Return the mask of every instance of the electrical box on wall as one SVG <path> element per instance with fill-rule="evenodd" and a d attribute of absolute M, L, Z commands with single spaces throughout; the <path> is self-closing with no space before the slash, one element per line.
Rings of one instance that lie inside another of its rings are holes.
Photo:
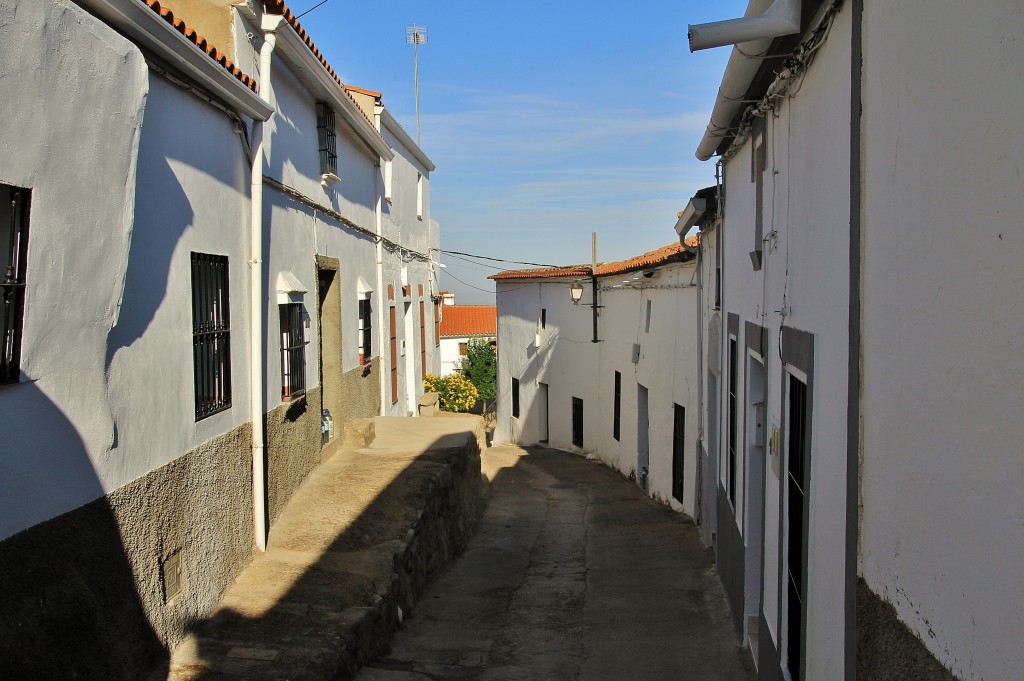
<path fill-rule="evenodd" d="M 638 344 L 633 344 L 632 353 L 632 364 L 639 364 L 641 346 Z"/>

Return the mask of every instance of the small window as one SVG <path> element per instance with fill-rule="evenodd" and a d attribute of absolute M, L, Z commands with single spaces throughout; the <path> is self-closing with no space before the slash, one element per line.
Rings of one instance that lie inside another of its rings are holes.
<path fill-rule="evenodd" d="M 420 338 L 420 353 L 421 379 L 425 379 L 427 374 L 427 341 L 425 311 L 425 302 L 420 299 L 419 304 Z M 422 295 L 422 284 L 420 287 L 420 295 Z"/>
<path fill-rule="evenodd" d="M 572 397 L 572 444 L 578 447 L 583 447 L 583 402 L 582 398 Z"/>
<path fill-rule="evenodd" d="M 0 301 L 2 305 L 1 334 L 2 352 L 0 356 L 0 384 L 19 382 L 20 376 L 22 330 L 25 304 L 26 273 L 30 201 L 30 190 L 6 185 L 0 184 Z"/>
<path fill-rule="evenodd" d="M 395 405 L 398 401 L 398 352 L 397 333 L 396 306 L 392 303 L 389 307 L 389 335 L 390 357 L 390 373 L 391 403 Z M 393 288 L 389 284 L 389 299 L 393 301 L 394 297 Z"/>
<path fill-rule="evenodd" d="M 541 312 L 541 316 L 540 323 L 541 329 L 546 329 L 546 309 L 542 307 Z"/>
<path fill-rule="evenodd" d="M 282 399 L 293 399 L 305 394 L 306 389 L 305 372 L 305 350 L 303 305 L 298 303 L 279 304 L 280 317 L 281 347 Z"/>
<path fill-rule="evenodd" d="M 337 175 L 337 162 L 335 120 L 335 112 L 325 103 L 319 101 L 316 105 L 318 138 L 321 170 L 321 174 L 328 174 Z"/>
<path fill-rule="evenodd" d="M 417 173 L 417 205 L 417 219 L 422 220 L 424 213 L 423 180 L 422 174 Z"/>
<path fill-rule="evenodd" d="M 468 343 L 464 343 L 460 342 L 458 345 L 459 355 L 464 357 L 468 355 Z"/>
<path fill-rule="evenodd" d="M 370 294 L 365 292 L 360 298 L 358 302 L 359 326 L 358 332 L 359 342 L 359 362 L 361 366 L 369 363 L 373 357 L 372 340 L 372 312 Z"/>
<path fill-rule="evenodd" d="M 728 379 L 728 446 L 726 468 L 728 498 L 735 508 L 737 487 L 736 482 L 737 452 L 738 447 L 737 436 L 737 403 L 737 386 L 738 358 L 737 341 L 736 337 L 730 337 L 728 344 L 728 368 L 729 372 Z"/>
<path fill-rule="evenodd" d="M 512 416 L 518 418 L 520 415 L 519 383 L 517 378 L 512 378 L 512 390 L 511 394 L 512 398 Z"/>
<path fill-rule="evenodd" d="M 231 376 L 229 294 L 228 285 L 228 256 L 212 255 L 192 252 L 191 257 L 193 342 L 195 416 L 197 421 L 229 408 L 232 400 Z"/>
<path fill-rule="evenodd" d="M 621 373 L 615 370 L 614 375 L 614 392 L 613 415 L 613 436 L 616 441 L 620 441 L 621 431 Z"/>
<path fill-rule="evenodd" d="M 385 161 L 383 170 L 384 178 L 384 199 L 390 204 L 393 200 L 393 161 Z"/>
<path fill-rule="evenodd" d="M 651 299 L 646 301 L 645 318 L 645 322 L 644 333 L 649 333 L 650 329 L 652 314 L 652 303 Z"/>

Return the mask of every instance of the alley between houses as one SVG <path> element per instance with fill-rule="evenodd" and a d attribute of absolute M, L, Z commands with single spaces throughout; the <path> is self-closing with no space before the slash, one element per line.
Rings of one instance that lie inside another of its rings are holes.
<path fill-rule="evenodd" d="M 724 594 L 715 572 L 713 553 L 702 545 L 696 527 L 681 515 L 645 496 L 632 482 L 595 461 L 550 449 L 501 446 L 486 450 L 481 457 L 485 472 L 492 481 L 490 502 L 465 553 L 433 582 L 395 636 L 389 656 L 370 662 L 357 678 L 361 681 L 491 680 L 610 680 L 685 679 L 689 681 L 745 681 L 753 678 L 748 652 L 740 648 L 730 626 Z"/>

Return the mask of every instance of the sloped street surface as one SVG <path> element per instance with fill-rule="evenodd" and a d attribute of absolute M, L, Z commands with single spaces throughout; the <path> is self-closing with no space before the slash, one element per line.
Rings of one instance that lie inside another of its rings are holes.
<path fill-rule="evenodd" d="M 388 656 L 369 663 L 356 677 L 362 681 L 422 681 L 439 679 L 492 681 L 625 680 L 747 681 L 753 678 L 747 651 L 740 649 L 729 623 L 724 595 L 714 569 L 713 554 L 701 544 L 696 527 L 688 519 L 647 498 L 634 484 L 608 468 L 578 456 L 546 449 L 500 446 L 483 453 L 483 468 L 492 481 L 490 503 L 466 552 L 436 579 L 406 618 Z"/>

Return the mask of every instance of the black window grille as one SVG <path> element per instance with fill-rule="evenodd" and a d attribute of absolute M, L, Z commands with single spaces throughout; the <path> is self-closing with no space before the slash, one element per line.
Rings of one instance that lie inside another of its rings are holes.
<path fill-rule="evenodd" d="M 319 101 L 316 105 L 318 138 L 321 167 L 321 173 L 337 174 L 337 162 L 335 120 L 335 112 L 325 103 Z"/>
<path fill-rule="evenodd" d="M 674 408 L 673 433 L 673 456 L 672 479 L 672 493 L 674 498 L 682 504 L 684 499 L 684 476 L 685 454 L 685 408 L 675 403 Z"/>
<path fill-rule="evenodd" d="M 515 378 L 512 378 L 511 388 L 512 406 L 512 416 L 518 418 L 520 415 L 520 403 L 519 380 Z"/>
<path fill-rule="evenodd" d="M 540 323 L 542 329 L 546 329 L 546 308 L 542 308 L 541 311 L 541 316 Z"/>
<path fill-rule="evenodd" d="M 615 370 L 614 375 L 614 393 L 613 416 L 613 436 L 616 441 L 620 441 L 621 433 L 621 373 Z"/>
<path fill-rule="evenodd" d="M 230 315 L 229 310 L 228 257 L 192 252 L 191 257 L 193 340 L 195 411 L 197 421 L 229 408 L 231 403 Z"/>
<path fill-rule="evenodd" d="M 576 446 L 583 447 L 583 402 L 582 398 L 572 397 L 572 443 Z"/>
<path fill-rule="evenodd" d="M 729 339 L 728 416 L 729 420 L 727 473 L 728 479 L 728 499 L 735 507 L 736 501 L 736 475 L 737 443 L 737 372 L 738 358 L 737 341 L 734 337 Z"/>
<path fill-rule="evenodd" d="M 359 356 L 360 364 L 365 364 L 369 363 L 373 355 L 372 344 L 372 330 L 371 301 L 369 295 L 359 299 Z"/>
<path fill-rule="evenodd" d="M 0 358 L 0 384 L 19 382 L 20 376 L 22 333 L 25 302 L 26 273 L 30 200 L 30 190 L 22 188 L 0 184 L 0 294 L 2 298 L 2 354 Z"/>
<path fill-rule="evenodd" d="M 307 343 L 304 339 L 304 320 L 303 307 L 301 303 L 288 303 L 279 305 L 280 316 L 281 346 L 282 398 L 289 399 L 298 397 L 304 394 L 306 390 L 305 367 L 305 348 Z"/>

